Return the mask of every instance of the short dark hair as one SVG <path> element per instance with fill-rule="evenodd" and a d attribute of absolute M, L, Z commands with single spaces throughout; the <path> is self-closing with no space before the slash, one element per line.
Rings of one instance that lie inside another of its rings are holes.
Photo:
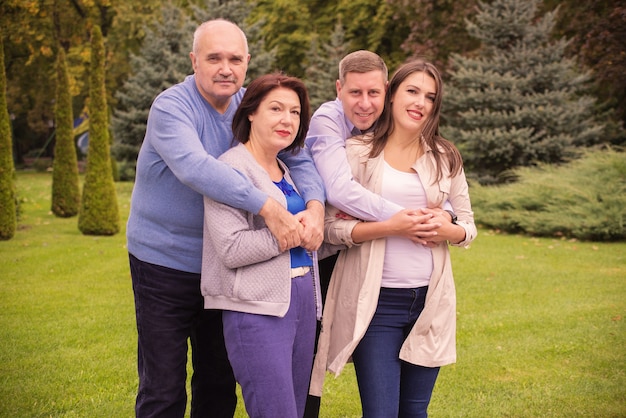
<path fill-rule="evenodd" d="M 348 73 L 367 73 L 373 71 L 380 71 L 386 83 L 388 79 L 388 69 L 384 61 L 380 56 L 373 52 L 365 50 L 358 50 L 346 55 L 339 63 L 339 80 L 342 87 L 345 83 L 346 77 Z"/>
<path fill-rule="evenodd" d="M 286 88 L 292 90 L 298 95 L 300 103 L 300 122 L 299 129 L 292 143 L 285 150 L 289 151 L 291 150 L 295 153 L 303 146 L 309 126 L 311 113 L 308 93 L 305 85 L 299 78 L 288 76 L 282 73 L 271 73 L 259 77 L 252 81 L 248 86 L 240 104 L 233 118 L 232 129 L 234 135 L 234 139 L 242 143 L 246 143 L 249 139 L 251 124 L 248 117 L 256 111 L 260 104 L 271 91 L 278 88 Z"/>

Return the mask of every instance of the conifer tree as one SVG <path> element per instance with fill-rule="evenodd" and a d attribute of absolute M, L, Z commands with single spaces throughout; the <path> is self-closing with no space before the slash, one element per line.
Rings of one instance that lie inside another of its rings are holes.
<path fill-rule="evenodd" d="M 476 53 L 466 56 L 452 54 L 451 82 L 445 94 L 443 109 L 446 126 L 442 129 L 445 136 L 454 141 L 462 152 L 468 174 L 484 183 L 505 182 L 507 169 L 531 165 L 537 162 L 558 163 L 575 156 L 575 147 L 590 145 L 599 141 L 603 126 L 594 120 L 592 112 L 595 99 L 584 94 L 589 76 L 576 70 L 574 61 L 565 57 L 566 39 L 552 40 L 550 36 L 554 23 L 555 11 L 536 17 L 539 0 L 495 0 L 490 4 L 479 2 L 479 11 L 474 21 L 468 22 L 468 32 L 481 41 L 481 49 Z"/>
<path fill-rule="evenodd" d="M 113 153 L 120 162 L 120 176 L 122 180 L 133 180 L 135 173 L 136 158 L 144 138 L 149 110 L 153 100 L 162 91 L 175 84 L 184 80 L 185 76 L 193 72 L 189 54 L 192 48 L 193 34 L 197 25 L 180 8 L 168 3 L 162 9 L 162 20 L 155 25 L 143 28 L 146 34 L 140 52 L 130 56 L 131 75 L 116 95 L 118 102 L 112 118 L 112 126 L 114 137 Z M 203 7 L 191 5 L 197 23 L 212 19 L 223 18 L 238 24 L 246 33 L 252 58 L 248 72 L 246 82 L 260 75 L 271 71 L 273 53 L 264 51 L 264 41 L 260 36 L 260 23 L 250 24 L 244 23 L 251 7 L 245 1 L 237 0 L 222 2 L 218 0 L 207 0 Z"/>
<path fill-rule="evenodd" d="M 11 239 L 15 233 L 17 225 L 17 216 L 16 212 L 14 166 L 12 146 L 12 135 L 7 103 L 6 90 L 7 86 L 4 62 L 4 49 L 2 31 L 0 31 L 0 239 L 5 240 Z"/>
<path fill-rule="evenodd" d="M 104 43 L 100 26 L 94 25 L 92 32 L 91 47 L 89 113 L 90 120 L 89 137 L 89 145 L 87 159 L 87 165 L 78 222 L 78 226 L 81 232 L 86 235 L 113 235 L 119 231 L 119 212 L 115 187 L 111 170 L 110 147 L 105 81 L 105 56 Z"/>
<path fill-rule="evenodd" d="M 311 107 L 314 112 L 322 103 L 332 100 L 336 97 L 336 85 L 335 83 L 338 78 L 338 65 L 341 59 L 345 56 L 347 52 L 344 29 L 340 18 L 336 24 L 328 44 L 319 44 L 318 37 L 315 37 L 311 44 L 311 48 L 309 54 L 309 61 L 305 71 L 306 82 L 310 97 Z"/>
<path fill-rule="evenodd" d="M 54 153 L 51 209 L 56 216 L 63 217 L 75 216 L 79 212 L 80 196 L 79 179 L 76 149 L 74 143 L 72 105 L 72 100 L 67 70 L 65 50 L 59 45 L 57 57 L 57 78 L 55 110 L 56 132 L 56 139 Z"/>
<path fill-rule="evenodd" d="M 114 138 L 113 152 L 119 163 L 121 180 L 132 180 L 134 176 L 137 156 L 145 135 L 149 109 L 154 99 L 159 93 L 182 80 L 193 71 L 189 55 L 191 50 L 194 27 L 189 18 L 180 9 L 169 3 L 162 7 L 162 20 L 153 25 L 144 27 L 145 37 L 139 53 L 130 55 L 131 75 L 116 95 L 118 102 L 112 118 L 112 129 Z"/>

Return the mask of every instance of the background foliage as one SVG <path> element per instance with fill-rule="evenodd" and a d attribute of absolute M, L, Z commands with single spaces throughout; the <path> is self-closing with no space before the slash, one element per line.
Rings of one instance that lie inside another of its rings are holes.
<path fill-rule="evenodd" d="M 106 84 L 110 109 L 118 109 L 119 92 L 128 79 L 149 68 L 134 69 L 130 57 L 142 54 L 147 34 L 154 35 L 159 29 L 163 6 L 175 8 L 192 19 L 194 24 L 209 17 L 226 16 L 242 24 L 250 40 L 252 57 L 250 76 L 275 69 L 284 69 L 307 80 L 313 75 L 306 69 L 325 66 L 324 61 L 332 58 L 327 49 L 336 33 L 337 25 L 341 25 L 345 52 L 361 49 L 370 49 L 380 54 L 392 69 L 411 56 L 424 55 L 445 69 L 449 67 L 449 58 L 452 53 L 475 56 L 481 53 L 478 40 L 469 36 L 464 19 L 476 17 L 475 0 L 460 2 L 448 0 L 341 0 L 330 2 L 315 0 L 303 2 L 236 0 L 172 0 L 165 2 L 154 0 L 46 0 L 37 1 L 5 0 L 0 5 L 0 25 L 4 30 L 8 106 L 15 135 L 15 160 L 21 164 L 28 151 L 41 150 L 43 156 L 52 155 L 53 141 L 48 141 L 54 128 L 53 108 L 55 78 L 54 66 L 56 45 L 61 44 L 67 52 L 68 71 L 75 116 L 87 109 L 89 54 L 89 34 L 94 23 L 101 26 L 107 49 Z M 605 0 L 598 2 L 561 2 L 557 0 L 544 0 L 539 6 L 539 15 L 559 5 L 552 37 L 558 40 L 564 36 L 571 40 L 567 45 L 565 57 L 572 60 L 581 73 L 592 70 L 593 93 L 601 106 L 592 112 L 612 110 L 614 121 L 623 122 L 626 118 L 624 107 L 626 55 L 623 39 L 626 32 L 626 16 L 623 0 Z M 624 133 L 614 126 L 614 130 L 604 140 L 620 143 L 624 141 Z M 191 38 L 179 39 L 183 58 L 191 48 Z M 327 72 L 328 82 L 334 82 L 336 74 Z M 315 42 L 318 54 L 310 53 Z M 152 61 L 151 66 L 156 67 L 160 64 Z"/>
<path fill-rule="evenodd" d="M 516 183 L 493 187 L 488 187 L 472 184 L 470 192 L 477 223 L 485 227 L 512 233 L 522 232 L 537 236 L 560 237 L 571 237 L 583 240 L 608 241 L 626 240 L 626 153 L 609 150 L 588 151 L 584 157 L 566 165 L 558 166 L 545 164 L 535 168 L 520 168 L 511 173 L 519 179 Z"/>
<path fill-rule="evenodd" d="M 113 154 L 119 162 L 121 180 L 133 180 L 135 173 L 135 165 L 141 143 L 145 135 L 146 127 L 150 106 L 158 93 L 179 82 L 193 72 L 188 54 L 189 41 L 192 37 L 195 27 L 190 18 L 179 9 L 170 4 L 165 4 L 161 10 L 162 14 L 157 25 L 144 25 L 145 39 L 139 53 L 131 53 L 129 63 L 133 71 L 116 94 L 117 104 L 112 117 L 111 125 L 115 140 L 113 147 Z"/>
<path fill-rule="evenodd" d="M 578 70 L 572 58 L 565 57 L 566 39 L 553 40 L 550 36 L 554 26 L 554 13 L 549 12 L 537 19 L 538 0 L 496 0 L 488 4 L 481 3 L 477 15 L 467 23 L 469 34 L 480 41 L 480 55 L 467 57 L 453 53 L 451 78 L 444 102 L 444 109 L 447 123 L 443 133 L 455 141 L 463 156 L 468 174 L 484 183 L 503 182 L 502 173 L 515 167 L 532 165 L 538 162 L 559 163 L 576 154 L 576 149 L 602 142 L 604 126 L 589 110 L 594 108 L 595 99 L 586 94 L 588 75 Z"/>

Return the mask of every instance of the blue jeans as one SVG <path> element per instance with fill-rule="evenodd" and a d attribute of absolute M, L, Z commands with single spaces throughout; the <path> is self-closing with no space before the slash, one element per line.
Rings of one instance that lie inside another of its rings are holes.
<path fill-rule="evenodd" d="M 364 418 L 417 417 L 427 417 L 427 410 L 439 369 L 419 366 L 405 362 L 399 359 L 400 348 L 423 309 L 428 286 L 412 289 L 401 289 L 381 288 L 377 309 L 366 333 L 353 353 L 353 358 L 361 400 Z"/>
<path fill-rule="evenodd" d="M 229 357 L 237 380 L 240 384 L 248 415 L 253 418 L 298 418 L 303 416 L 307 396 L 313 357 L 316 323 L 315 300 L 311 272 L 291 280 L 291 299 L 289 309 L 283 318 L 279 317 L 230 311 L 223 311 L 224 335 Z"/>
<path fill-rule="evenodd" d="M 191 383 L 191 417 L 233 417 L 236 406 L 236 383 L 227 356 L 223 338 L 221 311 L 205 310 L 200 288 L 200 274 L 184 272 L 140 261 L 133 254 L 129 255 L 134 294 L 138 337 L 138 365 L 139 385 L 135 409 L 137 418 L 153 417 L 182 418 L 185 412 L 187 400 L 186 388 L 188 339 L 191 343 L 193 371 Z"/>

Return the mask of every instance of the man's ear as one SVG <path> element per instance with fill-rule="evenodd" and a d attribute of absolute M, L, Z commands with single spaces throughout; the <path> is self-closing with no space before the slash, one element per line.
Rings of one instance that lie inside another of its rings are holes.
<path fill-rule="evenodd" d="M 336 93 L 338 98 L 340 95 L 341 89 L 341 85 L 340 80 L 336 80 Z"/>
<path fill-rule="evenodd" d="M 196 69 L 195 60 L 195 56 L 193 52 L 193 51 L 189 53 L 189 55 L 194 72 L 195 74 Z"/>

